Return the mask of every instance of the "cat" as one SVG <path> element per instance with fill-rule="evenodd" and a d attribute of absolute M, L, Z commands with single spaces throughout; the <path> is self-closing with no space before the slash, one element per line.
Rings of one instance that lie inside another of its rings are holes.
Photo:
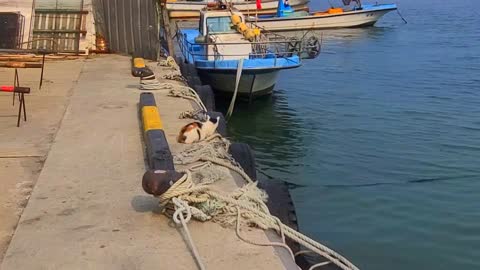
<path fill-rule="evenodd" d="M 211 117 L 207 115 L 207 120 L 204 122 L 193 122 L 183 127 L 180 132 L 176 140 L 180 143 L 190 144 L 201 141 L 214 134 L 218 126 L 220 119 L 220 117 L 215 118 L 211 118 Z"/>

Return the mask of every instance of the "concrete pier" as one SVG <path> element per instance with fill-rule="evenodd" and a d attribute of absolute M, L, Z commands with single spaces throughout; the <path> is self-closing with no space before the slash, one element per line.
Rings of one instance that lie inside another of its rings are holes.
<path fill-rule="evenodd" d="M 121 56 L 96 56 L 92 59 L 47 64 L 46 78 L 51 80 L 42 91 L 62 94 L 48 106 L 42 101 L 35 105 L 35 94 L 27 97 L 27 113 L 32 117 L 17 130 L 12 126 L 17 123 L 9 117 L 7 132 L 10 139 L 0 141 L 0 155 L 33 155 L 46 163 L 33 168 L 41 171 L 33 188 L 34 180 L 30 180 L 33 191 L 20 219 L 1 264 L 1 270 L 67 269 L 198 269 L 179 228 L 175 227 L 170 219 L 158 212 L 157 199 L 144 193 L 141 186 L 141 178 L 146 168 L 138 111 L 138 79 L 130 76 L 130 58 Z M 238 239 L 233 229 L 225 228 L 211 222 L 202 223 L 193 221 L 188 226 L 207 269 L 293 269 L 292 262 L 285 259 L 283 252 L 270 247 L 262 247 L 248 244 Z M 190 101 L 167 96 L 167 92 L 157 91 L 155 95 L 160 114 L 164 123 L 164 129 L 173 154 L 184 147 L 176 143 L 175 139 L 181 126 L 190 121 L 177 119 L 180 112 L 193 109 Z M 1 170 L 7 166 L 8 170 L 0 175 L 2 179 L 36 178 L 19 169 L 21 160 L 0 159 Z M 269 238 L 262 230 L 250 229 L 243 232 L 248 239 L 258 242 L 267 242 Z M 13 114 L 2 108 L 11 100 L 11 96 L 1 95 L 0 114 Z M 233 176 L 218 188 L 229 189 L 236 186 Z M 157 77 L 169 68 L 155 68 Z M 0 73 L 1 82 L 8 81 L 7 73 Z M 0 116 L 1 132 L 7 121 Z M 33 117 L 39 113 L 43 114 L 44 121 Z"/>

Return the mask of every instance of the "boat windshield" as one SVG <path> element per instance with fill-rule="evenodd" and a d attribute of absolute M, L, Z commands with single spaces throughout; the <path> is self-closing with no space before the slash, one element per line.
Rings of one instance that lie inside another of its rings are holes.
<path fill-rule="evenodd" d="M 236 32 L 233 28 L 232 30 L 232 25 L 231 18 L 226 16 L 221 16 L 223 17 L 208 17 L 207 20 L 207 24 L 208 30 L 210 34 L 228 33 L 232 33 Z"/>

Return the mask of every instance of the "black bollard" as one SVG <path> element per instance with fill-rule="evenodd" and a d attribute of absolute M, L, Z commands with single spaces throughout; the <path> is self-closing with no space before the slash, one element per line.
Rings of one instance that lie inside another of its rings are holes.
<path fill-rule="evenodd" d="M 155 196 L 159 196 L 166 192 L 174 183 L 184 176 L 184 173 L 180 173 L 173 170 L 150 170 L 145 172 L 142 179 L 142 186 L 145 192 Z"/>

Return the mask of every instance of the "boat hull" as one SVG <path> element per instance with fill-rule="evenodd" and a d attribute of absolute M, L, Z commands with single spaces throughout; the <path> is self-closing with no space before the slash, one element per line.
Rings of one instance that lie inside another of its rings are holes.
<path fill-rule="evenodd" d="M 272 91 L 279 75 L 280 70 L 276 69 L 269 69 L 265 70 L 245 71 L 242 74 L 239 85 L 238 95 L 243 96 L 258 96 L 270 94 Z M 203 82 L 210 85 L 214 91 L 224 95 L 232 95 L 235 89 L 236 75 L 236 70 L 206 70 L 198 69 L 199 75 Z"/>
<path fill-rule="evenodd" d="M 206 6 L 206 1 L 200 2 L 178 1 L 176 2 L 167 2 L 167 8 L 169 12 L 169 17 L 172 19 L 178 19 L 199 18 L 200 10 Z M 256 10 L 256 1 L 248 2 L 241 2 L 235 3 L 234 7 L 239 10 L 245 15 L 251 16 L 260 15 L 271 15 L 276 14 L 278 2 L 277 0 L 272 1 L 262 1 L 262 10 Z M 290 0 L 290 4 L 293 9 L 297 11 L 304 10 L 308 10 L 308 0 Z"/>
<path fill-rule="evenodd" d="M 314 16 L 293 17 L 271 18 L 260 18 L 256 20 L 250 20 L 255 21 L 258 26 L 270 31 L 287 31 L 306 30 L 317 29 L 340 28 L 371 26 L 375 24 L 383 15 L 397 8 L 387 8 L 379 10 L 370 10 L 354 11 L 337 14 Z"/>

